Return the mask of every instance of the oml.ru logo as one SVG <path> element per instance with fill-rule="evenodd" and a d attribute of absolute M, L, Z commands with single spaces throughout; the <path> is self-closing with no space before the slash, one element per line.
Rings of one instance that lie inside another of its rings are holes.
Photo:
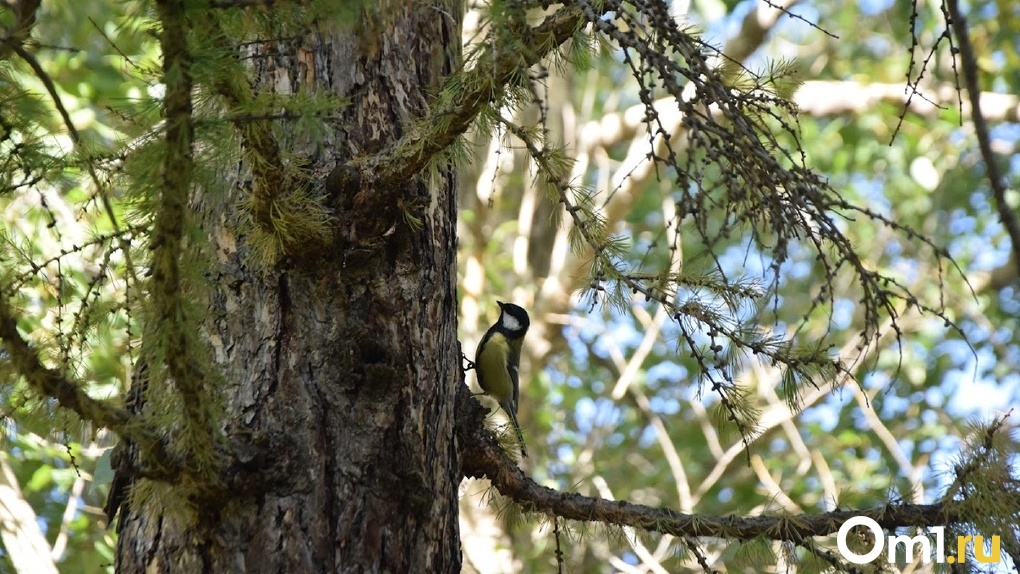
<path fill-rule="evenodd" d="M 914 562 L 915 549 L 920 549 L 920 558 L 923 564 L 931 563 L 933 553 L 937 563 L 964 563 L 967 559 L 968 549 L 972 544 L 974 558 L 980 563 L 995 563 L 1001 561 L 1000 548 L 1000 536 L 994 535 L 990 537 L 990 552 L 985 546 L 985 537 L 980 535 L 972 536 L 958 536 L 956 540 L 955 555 L 946 555 L 944 527 L 940 526 L 928 528 L 935 536 L 934 554 L 930 538 L 923 533 L 912 537 L 905 535 L 890 535 L 886 538 L 880 526 L 875 520 L 865 516 L 856 516 L 844 522 L 837 533 L 837 546 L 843 558 L 854 564 L 868 564 L 879 557 L 887 543 L 888 547 L 887 556 L 888 562 L 895 563 L 897 546 L 903 544 L 906 563 Z M 864 526 L 872 532 L 874 543 L 871 550 L 864 554 L 859 554 L 847 546 L 847 535 L 854 526 Z"/>

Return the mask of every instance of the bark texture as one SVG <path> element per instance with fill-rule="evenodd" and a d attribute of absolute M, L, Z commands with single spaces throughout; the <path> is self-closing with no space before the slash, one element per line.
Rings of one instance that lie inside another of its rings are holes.
<path fill-rule="evenodd" d="M 195 196 L 192 203 L 211 243 L 212 283 L 203 330 L 222 375 L 227 406 L 226 443 L 242 454 L 233 483 L 243 486 L 225 500 L 199 500 L 199 523 L 187 525 L 153 503 L 123 513 L 118 551 L 119 572 L 449 572 L 461 569 L 456 497 L 459 474 L 453 429 L 460 358 L 456 341 L 455 240 L 456 207 L 452 169 L 432 183 L 416 177 L 399 194 L 423 221 L 420 227 L 402 219 L 400 209 L 358 215 L 376 220 L 359 226 L 355 242 L 348 232 L 327 252 L 264 270 L 250 265 L 238 205 L 252 170 L 241 164 L 234 193 L 226 196 Z M 425 113 L 429 96 L 451 70 L 459 49 L 460 11 L 456 1 L 413 2 L 366 3 L 364 25 L 351 28 L 326 23 L 299 40 L 256 45 L 252 58 L 255 89 L 287 94 L 310 89 L 331 91 L 350 100 L 326 142 L 312 143 L 300 133 L 285 133 L 280 146 L 313 158 L 310 173 L 327 172 L 334 165 L 381 150 L 402 135 L 410 120 Z M 355 198 L 337 198 L 338 217 L 348 222 Z"/>

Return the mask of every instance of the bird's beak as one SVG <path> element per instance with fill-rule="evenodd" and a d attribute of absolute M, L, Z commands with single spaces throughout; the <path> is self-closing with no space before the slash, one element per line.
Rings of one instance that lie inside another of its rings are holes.
<path fill-rule="evenodd" d="M 500 301 L 497 301 L 497 303 L 501 310 L 502 310 L 505 305 L 505 303 Z"/>

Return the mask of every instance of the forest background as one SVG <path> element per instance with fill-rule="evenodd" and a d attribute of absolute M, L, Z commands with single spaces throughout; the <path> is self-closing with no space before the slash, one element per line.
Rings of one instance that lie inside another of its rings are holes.
<path fill-rule="evenodd" d="M 707 59 L 732 88 L 790 100 L 762 118 L 792 167 L 804 162 L 832 191 L 829 222 L 861 259 L 794 233 L 789 242 L 751 215 L 723 224 L 737 208 L 720 203 L 706 225 L 691 215 L 670 165 L 648 158 L 671 153 L 658 129 L 675 138 L 685 125 L 661 82 L 635 78 L 633 63 L 608 37 L 529 68 L 522 90 L 495 96 L 488 117 L 456 148 L 458 336 L 468 357 L 504 300 L 528 308 L 532 319 L 523 357 L 519 417 L 532 458 L 520 461 L 528 476 L 552 489 L 709 515 L 816 512 L 951 499 L 965 474 L 979 493 L 1017 495 L 1016 405 L 1020 405 L 1020 304 L 1016 229 L 1020 159 L 1020 5 L 1003 0 L 970 2 L 954 23 L 950 4 L 880 1 L 804 3 L 701 0 L 668 4 L 678 28 L 700 39 Z M 19 306 L 17 328 L 53 364 L 77 375 L 91 397 L 123 401 L 137 362 L 142 316 L 134 312 L 129 251 L 143 251 L 149 220 L 131 215 L 146 205 L 131 193 L 96 191 L 117 177 L 127 149 L 150 136 L 162 114 L 161 54 L 149 3 L 83 0 L 71 11 L 59 2 L 5 2 L 0 97 L 4 293 Z M 0 459 L 1 571 L 14 570 L 20 551 L 43 571 L 112 572 L 117 532 L 104 528 L 102 508 L 113 478 L 109 452 L 117 438 L 34 392 L 5 354 L 1 400 L 7 427 Z M 547 571 L 562 550 L 574 571 L 672 571 L 706 564 L 808 566 L 811 558 L 773 540 L 737 548 L 723 540 L 690 546 L 668 535 L 646 535 L 627 528 L 576 529 L 562 539 L 553 530 L 568 526 L 522 512 L 480 480 L 460 484 L 460 528 L 465 571 Z M 462 15 L 465 54 L 492 41 L 495 23 L 483 6 L 470 5 Z M 564 173 L 579 209 L 572 211 L 546 188 L 558 145 L 572 161 Z M 999 528 L 1006 540 L 1002 568 L 1015 567 L 1018 531 L 1008 521 L 971 527 Z M 290 119 L 311 132 L 324 104 L 309 101 Z M 576 212 L 597 219 L 603 235 L 587 237 Z M 19 35 L 27 6 L 35 13 L 28 43 Z M 253 257 L 276 265 L 274 248 L 261 246 Z M 701 176 L 724 180 L 724 167 L 708 166 Z M 411 207 L 400 225 L 421 225 Z M 970 37 L 964 46 L 954 26 L 963 22 Z M 112 227 L 108 209 L 120 216 L 123 227 Z M 642 34 L 621 20 L 619 33 Z M 883 278 L 870 287 L 860 272 Z M 968 55 L 978 90 L 968 83 Z M 762 360 L 753 345 L 772 350 Z M 743 208 L 765 210 L 751 198 Z M 265 10 L 290 10 L 284 1 Z"/>

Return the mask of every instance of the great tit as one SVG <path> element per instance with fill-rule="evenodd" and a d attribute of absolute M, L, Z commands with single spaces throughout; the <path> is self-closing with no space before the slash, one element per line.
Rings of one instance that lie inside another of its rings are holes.
<path fill-rule="evenodd" d="M 527 453 L 521 431 L 517 419 L 517 412 L 519 397 L 519 364 L 523 339 L 530 325 L 529 315 L 522 307 L 509 303 L 497 302 L 500 308 L 500 314 L 497 322 L 488 329 L 478 346 L 475 360 L 478 382 L 483 392 L 493 398 L 508 415 L 515 429 L 520 442 L 522 456 L 527 459 Z"/>

